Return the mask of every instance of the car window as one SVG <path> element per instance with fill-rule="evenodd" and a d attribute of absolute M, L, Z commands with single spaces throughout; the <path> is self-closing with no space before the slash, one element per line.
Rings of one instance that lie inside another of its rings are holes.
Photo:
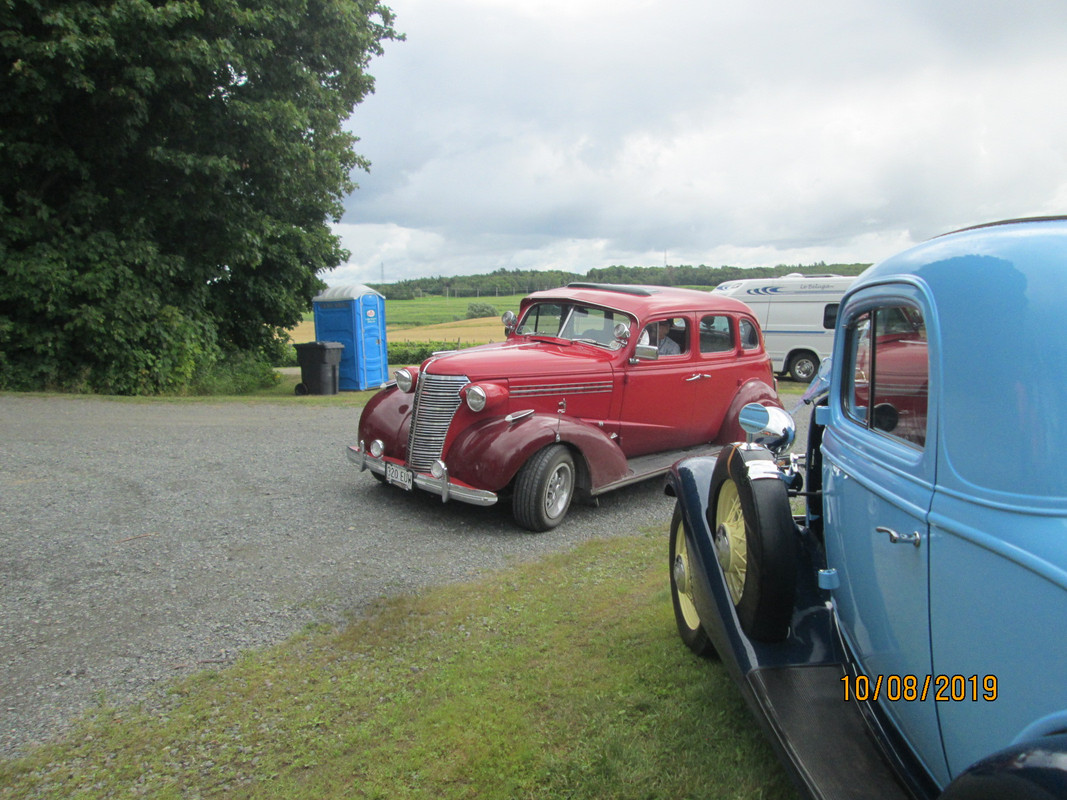
<path fill-rule="evenodd" d="M 558 336 L 563 321 L 564 305 L 556 303 L 537 303 L 528 310 L 516 331 L 521 334 L 536 334 L 552 336 Z"/>
<path fill-rule="evenodd" d="M 530 307 L 525 314 L 517 331 L 520 335 L 542 335 L 580 341 L 617 350 L 625 343 L 615 338 L 615 325 L 621 322 L 630 328 L 632 321 L 626 314 L 599 307 L 564 303 L 537 303 Z"/>
<path fill-rule="evenodd" d="M 741 319 L 739 325 L 742 348 L 748 350 L 758 349 L 760 345 L 758 330 L 753 322 L 747 319 Z"/>
<path fill-rule="evenodd" d="M 640 338 L 640 343 L 646 343 L 656 347 L 660 357 L 685 354 L 689 351 L 688 320 L 684 318 L 665 318 L 652 321 L 647 324 Z"/>
<path fill-rule="evenodd" d="M 708 315 L 701 318 L 699 332 L 701 353 L 730 352 L 734 350 L 734 343 L 732 329 L 729 317 L 720 315 Z"/>
<path fill-rule="evenodd" d="M 909 306 L 894 306 L 875 309 L 861 314 L 848 325 L 848 370 L 849 382 L 846 388 L 845 409 L 848 416 L 865 427 L 900 439 L 918 447 L 925 446 L 927 419 L 929 362 L 926 326 L 919 309 Z"/>
<path fill-rule="evenodd" d="M 625 322 L 629 327 L 629 319 L 624 315 L 603 308 L 579 306 L 572 307 L 564 322 L 560 337 L 605 346 L 616 350 L 624 344 L 615 338 L 614 329 L 617 322 Z"/>

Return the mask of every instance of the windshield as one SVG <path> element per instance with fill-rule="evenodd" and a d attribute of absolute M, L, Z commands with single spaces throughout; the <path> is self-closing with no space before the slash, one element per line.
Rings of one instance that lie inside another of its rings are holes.
<path fill-rule="evenodd" d="M 633 323 L 632 318 L 621 312 L 593 306 L 555 301 L 534 303 L 526 310 L 516 330 L 518 335 L 540 335 L 587 343 L 617 351 L 626 341 L 615 338 L 615 326 L 621 322 L 629 332 Z"/>

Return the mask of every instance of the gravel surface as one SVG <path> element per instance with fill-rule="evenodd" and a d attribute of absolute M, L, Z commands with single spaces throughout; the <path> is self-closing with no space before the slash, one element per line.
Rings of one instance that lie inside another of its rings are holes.
<path fill-rule="evenodd" d="M 172 678 L 231 662 L 241 651 L 275 643 L 316 622 L 339 624 L 366 610 L 376 598 L 463 579 L 599 537 L 631 534 L 648 525 L 667 526 L 673 501 L 662 493 L 662 481 L 651 481 L 601 498 L 600 507 L 575 506 L 559 529 L 534 536 L 515 527 L 507 504 L 483 509 L 383 486 L 348 463 L 343 450 L 354 438 L 359 409 L 282 404 L 127 402 L 81 397 L 43 398 L 0 394 L 0 756 L 12 756 L 65 730 L 78 712 L 101 701 L 116 703 L 148 699 Z"/>

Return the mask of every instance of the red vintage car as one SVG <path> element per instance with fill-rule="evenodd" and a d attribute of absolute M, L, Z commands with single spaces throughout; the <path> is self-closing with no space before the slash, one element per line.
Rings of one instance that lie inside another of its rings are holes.
<path fill-rule="evenodd" d="M 771 366 L 756 319 L 743 303 L 706 292 L 662 287 L 573 283 L 565 287 L 531 294 L 522 301 L 519 315 L 504 314 L 505 342 L 434 355 L 420 366 L 396 370 L 395 379 L 365 405 L 359 424 L 359 444 L 348 448 L 348 458 L 380 480 L 407 490 L 422 489 L 452 500 L 486 506 L 509 494 L 517 523 L 533 532 L 551 529 L 563 519 L 575 495 L 591 497 L 666 473 L 680 457 L 714 452 L 722 445 L 744 437 L 737 420 L 740 409 L 750 401 L 779 407 Z"/>

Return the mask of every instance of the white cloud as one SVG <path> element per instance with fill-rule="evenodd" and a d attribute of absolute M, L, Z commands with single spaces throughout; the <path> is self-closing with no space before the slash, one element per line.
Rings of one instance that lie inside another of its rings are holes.
<path fill-rule="evenodd" d="M 357 109 L 351 124 L 372 164 L 337 231 L 353 254 L 349 264 L 326 277 L 329 282 L 379 281 L 409 277 L 484 272 L 502 267 L 587 269 L 610 264 L 746 264 L 873 261 L 951 228 L 998 218 L 1062 212 L 1067 194 L 1067 111 L 1059 101 L 1058 79 L 1067 65 L 1057 34 L 1067 22 L 1067 5 L 1056 2 L 882 3 L 863 0 L 799 4 L 777 0 L 746 5 L 718 0 L 397 0 L 398 27 L 409 35 L 372 64 L 378 93 Z"/>

